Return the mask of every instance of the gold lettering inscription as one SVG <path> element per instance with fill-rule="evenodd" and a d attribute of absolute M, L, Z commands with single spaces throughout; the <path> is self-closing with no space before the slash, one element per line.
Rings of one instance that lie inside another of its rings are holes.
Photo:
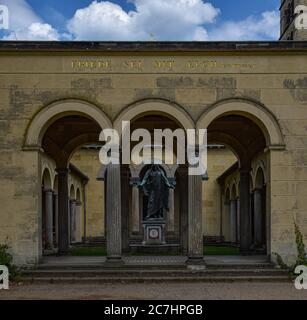
<path fill-rule="evenodd" d="M 155 61 L 154 62 L 154 67 L 161 70 L 161 69 L 165 69 L 171 71 L 172 71 L 175 64 L 175 61 L 170 61 L 172 60 L 163 61 L 157 60 Z"/>
<path fill-rule="evenodd" d="M 141 60 L 128 60 L 130 61 L 126 61 L 122 62 L 122 67 L 125 69 L 132 70 L 143 71 L 143 61 Z"/>
<path fill-rule="evenodd" d="M 83 60 L 79 61 L 75 60 L 77 61 L 72 61 L 72 68 L 75 69 L 111 69 L 112 65 L 112 62 L 109 60 Z"/>

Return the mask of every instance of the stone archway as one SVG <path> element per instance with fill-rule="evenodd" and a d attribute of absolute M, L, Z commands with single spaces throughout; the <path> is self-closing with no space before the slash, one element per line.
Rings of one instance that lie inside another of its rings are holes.
<path fill-rule="evenodd" d="M 25 151 L 37 152 L 37 158 L 40 162 L 42 149 L 55 162 L 58 181 L 57 203 L 58 223 L 57 233 L 59 253 L 64 253 L 68 251 L 69 245 L 69 227 L 68 214 L 69 210 L 68 167 L 68 163 L 71 155 L 76 148 L 84 144 L 98 141 L 101 130 L 107 128 L 112 128 L 112 122 L 104 112 L 96 106 L 84 101 L 68 99 L 67 100 L 57 101 L 43 108 L 34 116 L 27 129 L 24 142 L 23 149 Z M 41 210 L 38 208 L 39 216 Z M 82 125 L 81 130 L 78 124 Z"/>
<path fill-rule="evenodd" d="M 239 163 L 240 181 L 239 195 L 240 229 L 240 249 L 242 253 L 250 253 L 252 249 L 253 235 L 249 230 L 251 230 L 251 222 L 253 221 L 254 199 L 253 195 L 250 190 L 252 161 L 260 154 L 267 158 L 270 164 L 271 152 L 277 150 L 285 150 L 285 145 L 283 135 L 276 117 L 263 105 L 254 101 L 239 98 L 235 98 L 217 102 L 204 111 L 197 122 L 197 129 L 208 129 L 208 142 L 212 141 L 231 146 L 238 158 Z M 268 188 L 266 198 L 270 200 L 270 191 Z M 267 236 L 267 248 L 270 244 L 270 240 Z M 270 202 L 268 201 L 268 208 L 270 208 Z M 235 206 L 232 211 L 235 212 Z M 270 176 L 269 172 L 266 176 Z M 267 230 L 267 234 L 271 233 Z"/>
<path fill-rule="evenodd" d="M 96 106 L 87 102 L 78 100 L 63 100 L 52 103 L 47 106 L 43 108 L 35 115 L 30 124 L 25 135 L 24 148 L 25 150 L 37 147 L 41 147 L 42 139 L 48 127 L 54 122 L 64 116 L 73 115 L 81 115 L 96 121 L 101 128 L 101 130 L 105 128 L 112 128 L 112 122 L 104 112 Z"/>
<path fill-rule="evenodd" d="M 204 129 L 208 128 L 213 121 L 219 117 L 224 116 L 229 114 L 234 115 L 241 115 L 248 118 L 257 124 L 261 129 L 266 139 L 267 147 L 283 149 L 285 148 L 284 138 L 278 121 L 271 111 L 261 104 L 254 101 L 249 100 L 245 99 L 229 99 L 227 100 L 220 101 L 212 105 L 202 113 L 198 120 L 196 124 L 196 129 Z"/>

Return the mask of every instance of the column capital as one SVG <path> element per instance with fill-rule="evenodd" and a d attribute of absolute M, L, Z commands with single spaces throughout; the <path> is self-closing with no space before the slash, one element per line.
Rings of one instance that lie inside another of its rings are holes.
<path fill-rule="evenodd" d="M 55 171 L 60 175 L 64 175 L 69 173 L 69 169 L 67 168 L 56 168 Z"/>

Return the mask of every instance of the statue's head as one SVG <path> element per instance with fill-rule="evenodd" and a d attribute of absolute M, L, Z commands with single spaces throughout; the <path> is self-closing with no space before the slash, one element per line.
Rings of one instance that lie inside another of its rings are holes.
<path fill-rule="evenodd" d="M 153 171 L 157 171 L 160 170 L 159 166 L 155 164 L 154 163 L 151 167 L 151 168 Z"/>

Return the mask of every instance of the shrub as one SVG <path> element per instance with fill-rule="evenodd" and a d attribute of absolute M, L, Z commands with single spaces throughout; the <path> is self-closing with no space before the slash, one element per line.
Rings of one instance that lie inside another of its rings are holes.
<path fill-rule="evenodd" d="M 295 264 L 291 266 L 288 266 L 283 260 L 281 256 L 277 253 L 272 253 L 276 256 L 277 260 L 277 264 L 283 269 L 290 269 L 292 273 L 293 271 L 294 273 L 295 268 L 300 265 L 304 265 L 307 266 L 307 256 L 303 239 L 303 235 L 300 230 L 298 225 L 294 222 L 295 234 L 295 239 L 297 250 L 297 258 Z"/>
<path fill-rule="evenodd" d="M 9 270 L 9 274 L 10 280 L 13 280 L 17 278 L 19 274 L 19 270 L 18 269 L 13 263 L 13 259 L 12 255 L 8 252 L 8 247 L 6 244 L 2 245 L 0 243 L 0 265 L 5 265 Z"/>

